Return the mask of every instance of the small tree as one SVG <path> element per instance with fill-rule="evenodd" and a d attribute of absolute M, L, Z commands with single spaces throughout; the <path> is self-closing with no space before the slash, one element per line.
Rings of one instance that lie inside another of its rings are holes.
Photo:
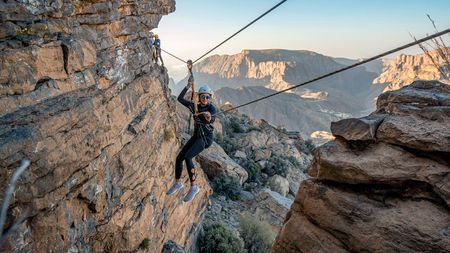
<path fill-rule="evenodd" d="M 148 250 L 150 245 L 150 240 L 148 238 L 144 238 L 141 243 L 140 242 L 139 248 L 144 250 Z"/>
<path fill-rule="evenodd" d="M 204 234 L 200 239 L 200 252 L 205 253 L 237 253 L 242 252 L 243 249 L 242 244 L 238 237 L 236 236 L 228 229 L 221 223 L 208 223 L 208 222 L 203 225 Z"/>
<path fill-rule="evenodd" d="M 232 200 L 239 200 L 240 198 L 240 193 L 242 189 L 242 188 L 237 178 L 221 175 L 217 177 L 212 181 L 212 186 L 215 194 L 223 195 Z"/>
<path fill-rule="evenodd" d="M 289 164 L 287 158 L 279 155 L 279 154 L 273 152 L 270 157 L 268 161 L 268 165 L 266 166 L 265 171 L 268 176 L 279 175 L 286 177 L 288 169 L 289 169 Z"/>
<path fill-rule="evenodd" d="M 248 174 L 248 181 L 246 182 L 257 182 L 257 184 L 260 180 L 261 170 L 261 166 L 252 160 L 243 158 L 245 159 L 239 159 L 238 162 L 247 172 Z"/>
<path fill-rule="evenodd" d="M 215 135 L 214 139 L 216 143 L 224 149 L 225 153 L 226 153 L 230 156 L 232 156 L 232 154 L 239 149 L 239 145 L 233 140 L 235 139 L 230 138 L 219 133 L 220 134 Z"/>
<path fill-rule="evenodd" d="M 239 118 L 232 116 L 230 119 L 230 129 L 235 133 L 241 133 L 245 132 L 244 129 L 241 124 L 242 124 L 242 122 Z"/>
<path fill-rule="evenodd" d="M 248 213 L 243 213 L 240 219 L 240 225 L 239 230 L 241 237 L 243 240 L 245 249 L 250 253 L 270 253 L 273 242 L 275 238 L 275 234 L 273 233 L 270 225 L 266 222 L 261 220 L 259 214 L 255 215 L 252 215 Z"/>

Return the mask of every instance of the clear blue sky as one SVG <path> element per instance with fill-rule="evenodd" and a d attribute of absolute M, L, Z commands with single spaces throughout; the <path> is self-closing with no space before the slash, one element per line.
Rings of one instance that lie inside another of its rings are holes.
<path fill-rule="evenodd" d="M 383 51 L 411 41 L 410 32 L 418 38 L 435 31 L 425 15 L 429 13 L 435 21 L 438 29 L 443 30 L 450 27 L 450 0 L 290 0 L 212 53 L 213 54 L 232 54 L 237 53 L 244 49 L 258 49 L 277 48 L 299 50 L 309 50 L 335 57 L 360 58 L 372 56 Z M 280 1 L 277 0 L 179 0 L 176 4 L 176 11 L 162 18 L 159 26 L 155 31 L 160 35 L 163 48 L 184 59 L 195 59 Z M 177 76 L 177 67 L 181 68 L 179 61 L 173 59 L 169 56 L 163 54 L 166 64 L 173 75 Z M 412 54 L 420 52 L 417 47 L 403 52 Z M 449 41 L 448 35 L 445 40 Z"/>

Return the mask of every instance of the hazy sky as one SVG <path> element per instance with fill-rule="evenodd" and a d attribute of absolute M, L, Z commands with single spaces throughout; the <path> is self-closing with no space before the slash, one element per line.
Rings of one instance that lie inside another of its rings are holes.
<path fill-rule="evenodd" d="M 412 41 L 409 32 L 419 38 L 435 31 L 425 15 L 429 13 L 435 21 L 438 29 L 443 30 L 450 27 L 450 0 L 289 0 L 243 32 L 212 53 L 213 54 L 234 54 L 239 52 L 243 49 L 260 49 L 277 48 L 299 50 L 309 50 L 335 57 L 360 58 L 372 56 L 381 52 Z M 280 1 L 278 0 L 178 0 L 176 4 L 176 11 L 162 18 L 159 26 L 155 31 L 161 36 L 162 48 L 184 59 L 195 59 Z M 166 65 L 169 69 L 169 73 L 177 79 L 181 78 L 185 65 L 167 55 L 163 54 Z M 403 53 L 418 53 L 421 49 L 413 48 Z"/>

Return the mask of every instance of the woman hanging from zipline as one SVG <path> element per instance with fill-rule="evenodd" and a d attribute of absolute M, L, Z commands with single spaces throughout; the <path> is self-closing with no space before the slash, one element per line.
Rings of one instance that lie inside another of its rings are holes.
<path fill-rule="evenodd" d="M 212 91 L 207 85 L 202 85 L 198 91 L 198 95 L 200 100 L 198 104 L 193 91 L 193 101 L 186 100 L 184 97 L 190 87 L 194 88 L 194 79 L 191 70 L 192 65 L 187 64 L 191 73 L 187 86 L 183 89 L 178 97 L 178 101 L 189 109 L 193 113 L 194 121 L 194 132 L 192 136 L 180 151 L 176 158 L 175 177 L 175 181 L 171 188 L 167 191 L 166 195 L 172 195 L 184 187 L 181 178 L 183 166 L 183 161 L 185 161 L 191 185 L 189 190 L 184 199 L 185 202 L 191 201 L 200 190 L 195 181 L 197 176 L 192 160 L 193 158 L 211 145 L 213 141 L 213 133 L 214 129 L 212 125 L 215 119 L 215 115 L 217 111 L 216 107 L 211 103 Z"/>

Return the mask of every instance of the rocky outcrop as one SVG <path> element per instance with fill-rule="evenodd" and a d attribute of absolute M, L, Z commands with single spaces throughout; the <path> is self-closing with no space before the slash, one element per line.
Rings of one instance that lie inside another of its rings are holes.
<path fill-rule="evenodd" d="M 450 186 L 449 133 L 450 118 L 448 102 L 450 95 L 450 89 L 448 85 L 434 81 L 417 81 L 412 84 L 397 91 L 388 92 L 379 97 L 377 111 L 366 118 L 343 120 L 334 124 L 336 140 L 327 143 L 316 150 L 313 163 L 308 169 L 308 174 L 313 178 L 303 181 L 295 200 L 273 247 L 273 252 L 358 252 L 362 251 L 379 252 L 448 252 L 450 248 Z M 381 122 L 373 119 L 384 118 Z"/>
<path fill-rule="evenodd" d="M 198 155 L 196 159 L 198 160 L 202 167 L 204 171 L 208 176 L 209 179 L 212 180 L 219 176 L 223 176 L 235 178 L 241 185 L 246 181 L 248 177 L 248 173 L 238 164 L 227 155 L 224 151 L 217 143 L 213 142 L 211 146 Z"/>
<path fill-rule="evenodd" d="M 21 177 L 12 201 L 7 226 L 25 212 L 26 219 L 2 246 L 2 251 L 13 252 L 128 252 L 136 250 L 142 241 L 147 238 L 151 252 L 160 252 L 165 241 L 170 240 L 189 248 L 211 191 L 203 173 L 199 178 L 202 190 L 192 203 L 182 204 L 181 196 L 186 190 L 178 196 L 167 197 L 165 193 L 173 178 L 174 159 L 179 146 L 174 100 L 168 94 L 168 78 L 166 70 L 150 62 L 151 49 L 147 41 L 148 32 L 157 26 L 162 16 L 174 11 L 174 2 L 169 0 L 139 1 L 4 1 L 0 3 L 0 124 L 0 182 L 3 187 L 21 159 L 28 158 L 32 163 Z"/>
<path fill-rule="evenodd" d="M 409 55 L 402 54 L 391 60 L 384 60 L 383 65 L 383 72 L 372 82 L 375 84 L 389 84 L 384 91 L 396 90 L 417 80 L 444 80 L 450 78 L 450 76 L 444 77 L 436 67 L 436 65 L 445 68 L 445 60 L 438 56 L 438 51 L 432 51 L 428 53 L 434 59 L 432 60 L 427 54 Z M 442 49 L 445 55 L 450 55 L 450 48 Z"/>

